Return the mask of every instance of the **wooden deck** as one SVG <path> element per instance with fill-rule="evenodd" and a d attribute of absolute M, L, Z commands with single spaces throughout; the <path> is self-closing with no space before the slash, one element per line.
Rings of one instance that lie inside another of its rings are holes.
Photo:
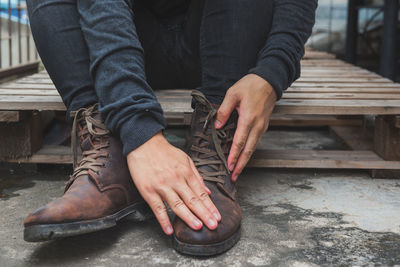
<path fill-rule="evenodd" d="M 367 70 L 352 65 L 337 59 L 333 55 L 321 52 L 307 50 L 306 54 L 302 62 L 302 76 L 284 94 L 282 99 L 276 105 L 272 119 L 272 125 L 287 125 L 296 126 L 305 124 L 337 126 L 334 132 L 348 145 L 349 138 L 358 139 L 355 134 L 354 127 L 359 125 L 352 115 L 369 115 L 382 116 L 387 123 L 386 128 L 378 131 L 393 132 L 399 126 L 400 106 L 400 85 Z M 316 150 L 304 151 L 257 151 L 250 165 L 254 167 L 313 168 L 339 168 L 400 170 L 400 151 L 397 159 L 389 161 L 385 154 L 390 147 L 386 142 L 396 142 L 392 140 L 400 137 L 392 134 L 386 141 L 369 139 L 364 142 L 370 143 L 369 149 L 348 146 L 350 150 L 338 151 L 320 151 Z M 17 122 L 22 111 L 44 110 L 59 111 L 65 111 L 65 107 L 46 71 L 42 72 L 0 85 L 0 121 Z M 168 122 L 172 124 L 187 124 L 192 110 L 190 106 L 190 90 L 156 90 L 156 95 L 163 108 Z M 42 163 L 40 162 L 71 163 L 71 156 L 69 150 L 64 147 L 46 147 L 29 157 L 22 157 L 8 161 Z M 349 137 L 348 125 L 353 127 L 352 135 Z M 379 134 L 375 134 L 375 139 L 379 138 Z M 374 145 L 380 143 L 380 148 Z M 344 129 L 339 127 L 348 127 Z M 386 147 L 382 148 L 384 143 Z"/>

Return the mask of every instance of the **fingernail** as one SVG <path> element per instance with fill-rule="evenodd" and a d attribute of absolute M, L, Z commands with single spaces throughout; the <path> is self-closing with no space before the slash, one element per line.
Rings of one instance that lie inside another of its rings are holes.
<path fill-rule="evenodd" d="M 197 220 L 193 220 L 193 223 L 196 228 L 197 228 L 202 226 L 201 222 Z"/>
<path fill-rule="evenodd" d="M 219 214 L 215 212 L 214 211 L 213 216 L 217 219 L 215 220 L 220 221 L 220 219 L 221 219 Z"/>
<path fill-rule="evenodd" d="M 209 195 L 211 194 L 211 192 L 209 188 L 207 187 L 206 186 L 206 190 Z"/>
<path fill-rule="evenodd" d="M 218 128 L 222 126 L 222 124 L 219 120 L 215 120 L 215 127 Z"/>
<path fill-rule="evenodd" d="M 212 227 L 216 226 L 217 224 L 217 222 L 211 219 L 209 219 L 209 226 Z"/>
<path fill-rule="evenodd" d="M 237 179 L 237 175 L 235 174 L 233 175 L 232 176 L 232 181 L 234 181 L 234 183 Z"/>
<path fill-rule="evenodd" d="M 168 226 L 166 229 L 166 233 L 169 235 L 173 233 L 173 230 L 171 226 Z"/>
<path fill-rule="evenodd" d="M 232 171 L 234 169 L 234 165 L 232 162 L 229 166 L 229 170 Z"/>

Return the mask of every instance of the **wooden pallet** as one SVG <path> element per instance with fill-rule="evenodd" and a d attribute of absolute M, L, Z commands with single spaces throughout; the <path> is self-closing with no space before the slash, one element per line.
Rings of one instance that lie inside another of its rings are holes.
<path fill-rule="evenodd" d="M 307 50 L 306 54 L 301 63 L 302 67 L 302 76 L 284 94 L 282 99 L 277 103 L 271 121 L 271 125 L 302 126 L 332 126 L 333 132 L 346 144 L 362 139 L 370 145 L 365 147 L 348 146 L 349 150 L 337 151 L 309 150 L 293 151 L 284 150 L 274 151 L 257 151 L 254 156 L 249 166 L 258 167 L 311 168 L 337 168 L 391 170 L 400 170 L 400 118 L 400 85 L 367 70 L 352 65 L 337 59 L 333 55 L 322 52 Z M 21 123 L 22 114 L 36 110 L 43 111 L 65 111 L 65 107 L 46 71 L 42 72 L 0 85 L 0 122 Z M 168 123 L 173 124 L 188 124 L 192 110 L 190 106 L 190 90 L 156 90 L 156 95 L 164 110 Z M 12 162 L 51 163 L 71 163 L 71 157 L 68 147 L 45 147 L 38 151 L 31 151 L 32 155 L 7 160 Z M 373 115 L 378 116 L 375 136 L 371 131 L 369 140 L 363 137 L 362 120 L 364 115 Z"/>

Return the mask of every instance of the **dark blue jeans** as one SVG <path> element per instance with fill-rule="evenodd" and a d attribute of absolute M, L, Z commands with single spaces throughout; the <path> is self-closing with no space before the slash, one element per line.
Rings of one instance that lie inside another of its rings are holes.
<path fill-rule="evenodd" d="M 274 5 L 272 0 L 137 0 L 133 1 L 117 0 L 27 0 L 32 31 L 39 54 L 49 74 L 67 107 L 68 112 L 98 102 L 107 127 L 113 132 L 119 134 L 124 144 L 124 154 L 136 148 L 165 126 L 161 108 L 154 95 L 153 89 L 174 88 L 198 88 L 214 103 L 221 103 L 228 88 L 245 75 L 256 65 L 258 51 L 265 45 L 271 27 Z"/>

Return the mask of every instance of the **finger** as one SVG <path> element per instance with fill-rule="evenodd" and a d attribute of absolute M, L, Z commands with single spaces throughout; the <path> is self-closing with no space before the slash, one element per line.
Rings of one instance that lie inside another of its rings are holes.
<path fill-rule="evenodd" d="M 215 122 L 215 127 L 218 129 L 222 128 L 225 125 L 231 114 L 236 107 L 238 103 L 238 101 L 237 96 L 236 98 L 234 94 L 227 93 L 223 101 L 218 110 Z"/>
<path fill-rule="evenodd" d="M 262 135 L 260 131 L 254 128 L 253 128 L 249 135 L 245 146 L 241 153 L 233 171 L 231 178 L 233 182 L 237 181 L 239 175 L 240 175 L 244 168 L 247 164 L 255 150 L 258 143 Z"/>
<path fill-rule="evenodd" d="M 165 205 L 161 199 L 157 194 L 154 194 L 154 195 L 148 198 L 144 196 L 143 196 L 147 203 L 148 203 L 154 214 L 161 227 L 165 233 L 165 234 L 170 235 L 173 233 L 173 229 L 169 218 L 167 212 Z"/>
<path fill-rule="evenodd" d="M 211 194 L 211 192 L 209 188 L 205 185 L 204 181 L 193 162 L 192 159 L 189 158 L 189 162 L 192 170 L 195 175 L 196 179 L 200 180 L 199 181 L 202 185 L 208 194 Z"/>
<path fill-rule="evenodd" d="M 181 197 L 185 203 L 186 205 L 209 229 L 214 230 L 218 225 L 217 221 L 211 213 L 205 206 L 201 200 L 199 196 L 196 195 L 190 187 L 186 185 L 186 186 L 180 188 L 178 192 Z M 196 181 L 198 180 L 193 179 L 197 185 L 197 186 L 201 185 Z M 203 196 L 205 194 L 208 198 L 208 194 L 204 191 L 203 192 Z"/>
<path fill-rule="evenodd" d="M 228 165 L 230 172 L 234 169 L 239 156 L 246 144 L 247 139 L 250 131 L 250 126 L 248 122 L 243 119 L 243 116 L 239 116 L 238 125 L 235 133 L 234 136 L 232 144 L 228 158 Z"/>
<path fill-rule="evenodd" d="M 180 218 L 190 227 L 195 230 L 197 230 L 201 229 L 203 225 L 201 221 L 191 212 L 185 204 L 183 200 L 179 197 L 177 193 L 170 189 L 164 192 L 160 192 L 162 195 L 164 199 L 175 214 Z"/>
<path fill-rule="evenodd" d="M 214 204 L 211 200 L 208 194 L 203 190 L 198 182 L 194 177 L 193 179 L 189 179 L 188 184 L 192 191 L 197 195 L 199 199 L 207 210 L 212 214 L 213 218 L 213 219 L 217 220 L 217 222 L 221 220 L 221 216 L 218 210 Z M 197 212 L 195 212 L 200 218 L 204 221 L 201 215 L 197 214 Z M 208 218 L 206 219 L 211 219 L 209 218 Z"/>

